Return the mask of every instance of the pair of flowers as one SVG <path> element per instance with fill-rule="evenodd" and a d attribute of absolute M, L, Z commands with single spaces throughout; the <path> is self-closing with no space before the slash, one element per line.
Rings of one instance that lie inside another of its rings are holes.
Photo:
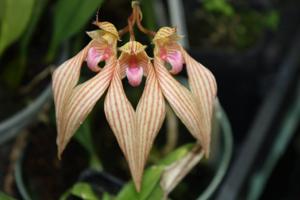
<path fill-rule="evenodd" d="M 88 33 L 92 40 L 83 50 L 57 68 L 53 74 L 53 92 L 56 109 L 57 127 L 58 134 L 57 138 L 58 152 L 59 157 L 75 132 L 91 111 L 101 96 L 108 90 L 105 99 L 104 106 L 106 117 L 127 160 L 136 187 L 139 191 L 145 164 L 153 142 L 165 118 L 165 107 L 167 102 L 192 135 L 198 140 L 207 156 L 209 156 L 212 113 L 217 89 L 214 77 L 209 70 L 193 59 L 187 53 L 177 42 L 179 38 L 175 28 L 163 27 L 154 35 L 153 42 L 155 46 L 154 51 L 154 59 L 150 58 L 145 51 L 145 46 L 132 39 L 118 50 L 122 51 L 118 58 L 117 43 L 120 35 L 114 25 L 108 22 L 97 22 L 99 29 Z M 122 79 L 127 77 L 129 84 L 135 87 L 140 85 L 144 75 L 146 78 L 145 87 L 136 109 L 129 103 L 123 88 Z M 92 71 L 97 73 L 94 77 L 82 83 L 78 84 L 81 68 L 85 61 Z M 180 84 L 172 75 L 179 73 L 183 69 L 184 63 L 186 67 L 189 81 L 189 89 Z M 105 62 L 104 68 L 99 67 L 99 62 Z M 168 64 L 171 69 L 166 69 Z"/>

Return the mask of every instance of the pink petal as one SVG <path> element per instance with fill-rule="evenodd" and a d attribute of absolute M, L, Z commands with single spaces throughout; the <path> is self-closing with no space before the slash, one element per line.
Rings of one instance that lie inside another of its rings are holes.
<path fill-rule="evenodd" d="M 131 86 L 135 87 L 139 86 L 142 80 L 143 74 L 143 68 L 138 66 L 134 67 L 127 67 L 126 69 L 126 73 L 129 83 Z"/>
<path fill-rule="evenodd" d="M 102 52 L 96 51 L 98 50 L 94 47 L 91 47 L 88 51 L 87 57 L 86 59 L 87 65 L 89 68 L 91 70 L 95 72 L 99 72 L 101 69 L 98 65 L 99 62 L 103 60 L 104 56 L 105 55 L 100 53 Z"/>
<path fill-rule="evenodd" d="M 170 73 L 175 74 L 177 74 L 182 71 L 184 62 L 184 60 L 181 52 L 177 50 L 169 50 L 168 52 L 161 55 L 161 58 L 165 61 L 169 63 L 172 67 L 172 70 L 171 68 Z"/>

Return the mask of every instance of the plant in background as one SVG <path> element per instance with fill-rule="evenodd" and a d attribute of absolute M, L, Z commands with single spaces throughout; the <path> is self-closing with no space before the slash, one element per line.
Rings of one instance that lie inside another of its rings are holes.
<path fill-rule="evenodd" d="M 244 9 L 241 2 L 240 8 L 237 8 L 234 3 L 226 0 L 203 0 L 201 3 L 202 7 L 195 12 L 192 19 L 197 21 L 197 25 L 201 24 L 201 27 L 207 27 L 201 31 L 201 38 L 198 31 L 192 31 L 191 34 L 192 35 L 191 39 L 195 38 L 193 42 L 194 45 L 199 43 L 199 46 L 206 46 L 210 48 L 215 47 L 227 48 L 232 49 L 234 46 L 235 50 L 248 48 L 255 44 L 262 37 L 266 30 L 276 31 L 279 21 L 279 14 L 278 10 L 272 9 L 260 11 L 247 7 L 247 5 Z"/>
<path fill-rule="evenodd" d="M 209 70 L 189 56 L 186 51 L 176 42 L 181 38 L 177 34 L 175 28 L 165 27 L 160 28 L 157 33 L 142 26 L 142 14 L 138 2 L 134 1 L 132 5 L 133 10 L 126 27 L 118 31 L 112 23 L 98 21 L 94 23 L 100 29 L 88 33 L 92 40 L 83 50 L 57 68 L 53 74 L 53 91 L 56 110 L 58 156 L 60 157 L 66 146 L 76 131 L 86 118 L 104 92 L 108 90 L 105 99 L 104 106 L 106 117 L 128 162 L 131 173 L 137 190 L 140 191 L 145 163 L 154 140 L 165 118 L 165 105 L 167 101 L 178 117 L 197 140 L 198 144 L 202 147 L 202 151 L 208 156 L 210 148 L 210 137 L 213 108 L 217 89 L 214 77 Z M 122 85 L 122 79 L 126 77 L 131 86 L 136 87 L 140 85 L 144 76 L 146 77 L 145 89 L 135 110 L 127 98 Z M 153 37 L 154 49 L 154 59 L 150 58 L 145 51 L 146 46 L 136 41 L 133 29 L 135 25 L 141 32 Z M 83 83 L 79 83 L 80 71 L 85 62 L 90 70 L 96 72 L 95 76 Z M 189 89 L 182 85 L 172 76 L 182 71 L 185 63 L 189 80 Z M 128 31 L 131 39 L 126 44 L 119 48 L 121 55 L 117 55 L 117 41 Z M 105 63 L 103 68 L 99 68 L 101 62 Z"/>

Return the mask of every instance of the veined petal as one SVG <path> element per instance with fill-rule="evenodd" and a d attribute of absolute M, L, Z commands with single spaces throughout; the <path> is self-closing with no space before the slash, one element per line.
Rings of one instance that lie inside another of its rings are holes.
<path fill-rule="evenodd" d="M 135 112 L 132 106 L 128 100 L 124 91 L 119 73 L 119 69 L 115 69 L 112 81 L 105 99 L 104 107 L 107 120 L 114 133 L 121 148 L 128 162 L 131 173 L 138 190 L 140 186 L 141 180 L 141 176 L 140 169 L 144 167 L 140 165 L 137 149 L 138 145 L 136 138 L 137 134 L 136 123 L 136 119 Z"/>
<path fill-rule="evenodd" d="M 157 78 L 155 72 L 151 63 L 149 61 L 148 70 L 148 75 L 146 81 L 145 87 L 143 93 L 136 110 L 137 122 L 137 127 L 138 133 L 136 137 L 137 141 L 137 145 L 139 145 L 137 151 L 139 154 L 139 160 L 140 164 L 138 165 L 144 167 L 155 138 L 161 127 L 165 117 L 165 101 L 163 97 L 162 92 L 159 86 Z M 138 172 L 143 173 L 143 168 Z"/>
<path fill-rule="evenodd" d="M 85 59 L 90 44 L 89 44 L 81 51 L 75 56 L 72 58 L 66 61 L 54 71 L 52 78 L 53 78 L 52 85 L 55 106 L 56 112 L 56 118 L 58 135 L 59 137 L 62 133 L 65 109 L 66 109 L 67 102 L 71 94 L 73 89 L 77 83 L 79 79 L 81 66 Z"/>
<path fill-rule="evenodd" d="M 114 73 L 114 77 L 105 100 L 105 111 L 107 119 L 128 162 L 135 185 L 138 191 L 140 190 L 141 183 L 145 164 L 154 140 L 161 126 L 165 116 L 165 104 L 163 96 L 158 84 L 156 76 L 151 64 L 149 62 L 149 74 L 147 77 L 145 88 L 142 96 L 135 112 L 132 106 L 128 100 L 123 89 L 119 70 Z"/>
<path fill-rule="evenodd" d="M 67 102 L 65 106 L 65 111 L 62 122 L 62 128 L 58 135 L 57 140 L 59 157 L 69 141 L 79 127 L 86 118 L 93 108 L 98 100 L 103 94 L 109 85 L 112 78 L 113 69 L 116 65 L 116 58 L 109 60 L 108 62 L 103 69 L 103 70 L 91 79 L 75 87 Z"/>
<path fill-rule="evenodd" d="M 201 112 L 201 127 L 203 134 L 207 135 L 206 138 L 210 139 L 211 135 L 212 116 L 215 100 L 217 92 L 217 88 L 216 81 L 213 75 L 210 71 L 187 54 L 187 52 L 182 48 L 182 53 L 184 57 L 186 65 L 188 76 L 189 84 L 191 91 L 197 99 L 200 112 Z"/>
<path fill-rule="evenodd" d="M 165 97 L 176 114 L 183 123 L 191 133 L 201 144 L 203 148 L 208 156 L 209 150 L 209 140 L 208 135 L 203 132 L 201 128 L 201 121 L 203 120 L 197 104 L 198 102 L 193 94 L 186 88 L 173 78 L 164 66 L 163 61 L 159 58 L 155 56 L 154 63 L 160 87 Z"/>

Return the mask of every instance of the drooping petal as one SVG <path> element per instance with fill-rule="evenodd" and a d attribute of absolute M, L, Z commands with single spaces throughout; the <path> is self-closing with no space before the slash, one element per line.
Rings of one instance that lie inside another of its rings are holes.
<path fill-rule="evenodd" d="M 145 164 L 154 140 L 161 126 L 165 116 L 165 104 L 163 96 L 158 84 L 156 76 L 151 64 L 149 62 L 149 74 L 147 77 L 145 88 L 141 98 L 138 104 L 136 113 L 127 98 L 123 89 L 120 74 L 120 68 L 119 73 L 115 72 L 112 82 L 105 100 L 105 111 L 107 119 L 128 162 L 135 185 L 138 191 L 140 190 L 141 183 Z"/>
<path fill-rule="evenodd" d="M 53 79 L 52 84 L 56 114 L 56 118 L 58 135 L 61 135 L 63 127 L 62 125 L 63 123 L 65 110 L 67 103 L 68 100 L 71 94 L 73 89 L 77 83 L 79 79 L 80 72 L 81 66 L 85 59 L 90 44 L 89 44 L 81 51 L 75 56 L 72 58 L 66 61 L 59 67 L 54 71 L 52 78 Z"/>
<path fill-rule="evenodd" d="M 165 101 L 163 97 L 162 92 L 159 86 L 157 78 L 155 72 L 151 63 L 149 63 L 147 80 L 145 86 L 143 93 L 136 110 L 137 120 L 137 128 L 138 132 L 137 137 L 137 143 L 139 146 L 138 150 L 139 154 L 139 160 L 140 164 L 138 165 L 144 167 L 155 138 L 161 127 L 164 120 L 166 111 L 165 110 Z M 142 174 L 143 170 L 138 170 Z"/>
<path fill-rule="evenodd" d="M 128 100 L 124 91 L 118 69 L 117 68 L 114 72 L 113 78 L 106 97 L 104 103 L 104 107 L 107 120 L 114 133 L 121 148 L 129 164 L 129 166 L 133 179 L 136 184 L 138 189 L 140 185 L 141 181 L 141 176 L 140 169 L 144 166 L 140 166 L 137 149 L 138 146 L 136 138 L 137 132 L 136 119 L 135 112 L 132 106 Z"/>
<path fill-rule="evenodd" d="M 201 121 L 203 120 L 197 104 L 198 102 L 195 97 L 188 89 L 181 85 L 178 81 L 173 78 L 164 66 L 163 61 L 159 58 L 155 56 L 154 63 L 160 87 L 165 97 L 176 114 L 183 123 L 191 133 L 201 144 L 203 148 L 208 156 L 209 150 L 209 140 L 208 135 L 203 132 L 201 128 Z"/>
<path fill-rule="evenodd" d="M 212 115 L 215 101 L 217 92 L 217 88 L 216 81 L 213 75 L 210 71 L 187 54 L 187 53 L 183 48 L 182 51 L 186 64 L 187 71 L 188 75 L 189 84 L 191 91 L 197 99 L 201 114 L 202 121 L 201 122 L 201 126 L 203 134 L 207 135 L 207 139 L 211 137 Z"/>
<path fill-rule="evenodd" d="M 75 87 L 67 102 L 65 106 L 64 116 L 62 122 L 62 127 L 61 132 L 58 133 L 57 141 L 58 147 L 58 152 L 60 156 L 69 141 L 79 127 L 86 118 L 105 91 L 109 85 L 112 78 L 113 69 L 116 65 L 116 59 L 111 59 L 105 66 L 102 71 L 95 76 L 91 79 Z"/>

